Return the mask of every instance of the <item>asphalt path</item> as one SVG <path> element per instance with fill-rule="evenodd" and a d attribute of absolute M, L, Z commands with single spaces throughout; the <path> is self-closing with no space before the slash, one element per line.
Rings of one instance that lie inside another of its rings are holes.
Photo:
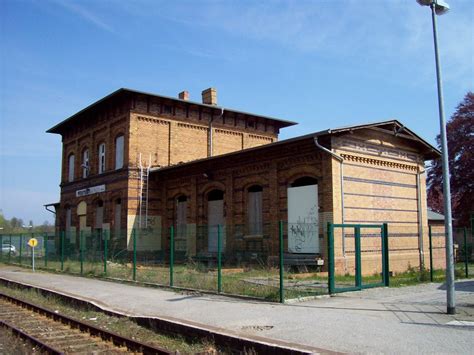
<path fill-rule="evenodd" d="M 474 346 L 474 279 L 456 282 L 457 315 L 446 315 L 446 291 L 444 285 L 435 283 L 399 288 L 375 288 L 302 302 L 283 305 L 194 293 L 178 292 L 111 282 L 73 276 L 31 271 L 17 267 L 1 266 L 0 277 L 49 289 L 93 302 L 103 308 L 134 316 L 160 317 L 197 323 L 204 327 L 219 328 L 236 334 L 256 336 L 335 351 L 355 353 L 441 353 L 473 354 Z"/>

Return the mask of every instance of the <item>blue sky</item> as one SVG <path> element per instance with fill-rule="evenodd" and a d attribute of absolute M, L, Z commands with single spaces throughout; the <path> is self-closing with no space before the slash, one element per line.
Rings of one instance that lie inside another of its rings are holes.
<path fill-rule="evenodd" d="M 185 89 L 189 91 L 192 100 L 200 101 L 200 92 L 209 86 L 217 87 L 219 105 L 300 122 L 298 126 L 283 130 L 280 139 L 287 138 L 327 128 L 372 121 L 397 118 L 432 144 L 439 129 L 430 9 L 421 7 L 413 0 L 226 1 L 86 0 L 0 0 L 0 207 L 7 218 L 15 216 L 40 224 L 45 220 L 53 221 L 52 215 L 44 210 L 42 204 L 58 201 L 61 151 L 61 136 L 44 133 L 46 129 L 121 86 L 171 96 Z M 473 3 L 468 0 L 450 0 L 451 11 L 438 19 L 447 118 L 451 115 L 468 90 L 474 90 L 473 61 L 474 56 Z"/>

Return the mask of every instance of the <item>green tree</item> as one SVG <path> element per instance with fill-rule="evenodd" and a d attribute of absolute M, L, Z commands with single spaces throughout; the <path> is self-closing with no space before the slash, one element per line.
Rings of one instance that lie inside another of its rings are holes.
<path fill-rule="evenodd" d="M 450 119 L 447 124 L 447 133 L 449 160 L 452 212 L 458 226 L 469 226 L 469 215 L 474 209 L 474 93 L 468 92 Z M 441 158 L 432 162 L 432 164 L 428 172 L 427 182 L 428 188 L 428 206 L 438 212 L 443 213 L 443 191 L 442 186 L 443 182 Z M 440 147 L 440 137 L 438 134 L 437 139 L 438 147 Z"/>

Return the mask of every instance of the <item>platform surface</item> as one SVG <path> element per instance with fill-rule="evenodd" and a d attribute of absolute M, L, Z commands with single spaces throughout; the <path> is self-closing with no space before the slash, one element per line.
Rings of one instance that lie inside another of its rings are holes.
<path fill-rule="evenodd" d="M 447 353 L 472 354 L 474 347 L 474 279 L 456 282 L 457 315 L 445 315 L 446 290 L 443 284 L 425 284 L 400 288 L 380 288 L 342 294 L 337 296 L 284 305 L 242 300 L 229 297 L 175 292 L 168 290 L 137 286 L 66 275 L 41 272 L 33 273 L 29 270 L 10 266 L 0 266 L 0 277 L 52 290 L 93 302 L 103 308 L 132 316 L 165 317 L 198 323 L 203 327 L 219 328 L 246 336 L 256 336 L 340 352 L 385 353 Z"/>

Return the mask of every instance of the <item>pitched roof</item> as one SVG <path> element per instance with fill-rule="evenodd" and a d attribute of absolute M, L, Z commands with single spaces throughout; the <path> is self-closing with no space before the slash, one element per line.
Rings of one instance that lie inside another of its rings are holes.
<path fill-rule="evenodd" d="M 295 122 L 262 115 L 255 114 L 215 105 L 205 104 L 188 100 L 184 100 L 172 97 L 134 90 L 126 88 L 121 88 L 102 98 L 74 114 L 46 131 L 48 133 L 61 133 L 63 128 L 77 120 L 82 114 L 118 97 L 125 94 L 136 94 L 148 96 L 194 106 L 204 107 L 208 109 L 221 111 L 223 109 L 228 112 L 261 118 L 276 122 L 280 128 L 296 125 L 297 123 Z"/>
<path fill-rule="evenodd" d="M 445 216 L 439 213 L 432 210 L 433 209 L 428 208 L 427 213 L 427 218 L 428 220 L 439 221 L 443 221 L 445 220 Z"/>
<path fill-rule="evenodd" d="M 421 149 L 425 160 L 438 159 L 441 155 L 440 151 L 410 130 L 397 119 L 382 121 L 328 129 L 300 136 L 255 147 L 249 148 L 211 157 L 208 157 L 170 166 L 152 168 L 150 172 L 166 171 L 175 168 L 189 166 L 205 161 L 223 159 L 240 154 L 244 154 L 248 152 L 253 152 L 262 151 L 277 146 L 319 137 L 335 135 L 346 132 L 354 131 L 362 129 L 372 129 L 404 138 L 409 139 L 417 143 Z"/>

